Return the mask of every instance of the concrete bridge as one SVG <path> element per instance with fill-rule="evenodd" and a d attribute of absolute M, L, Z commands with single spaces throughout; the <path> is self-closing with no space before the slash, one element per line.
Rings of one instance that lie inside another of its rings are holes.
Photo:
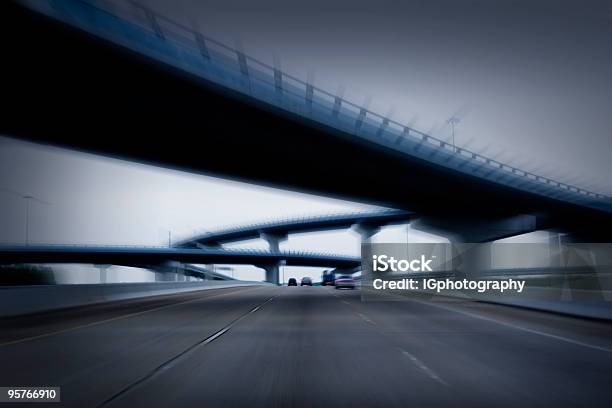
<path fill-rule="evenodd" d="M 3 14 L 18 22 L 2 38 L 20 38 L 19 46 L 9 40 L 5 47 L 5 74 L 1 80 L 5 97 L 11 101 L 0 129 L 4 135 L 195 172 L 239 179 L 256 183 L 377 204 L 419 214 L 419 228 L 441 231 L 463 241 L 485 241 L 536 229 L 550 229 L 582 242 L 607 241 L 612 223 L 610 199 L 604 195 L 528 172 L 438 139 L 380 115 L 265 64 L 138 4 L 109 1 L 70 0 L 61 2 L 32 1 L 23 3 L 49 17 L 9 4 Z M 172 143 L 161 143 L 167 136 L 172 134 Z M 61 105 L 53 98 L 64 95 Z"/>

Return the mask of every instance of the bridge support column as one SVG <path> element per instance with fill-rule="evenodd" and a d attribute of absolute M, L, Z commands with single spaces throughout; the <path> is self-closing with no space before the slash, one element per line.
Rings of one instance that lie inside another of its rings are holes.
<path fill-rule="evenodd" d="M 485 272 L 492 268 L 492 243 L 483 243 L 478 245 L 468 244 L 452 244 L 453 251 L 458 251 L 457 257 L 452 259 L 452 265 L 456 278 L 469 278 L 471 279 L 480 277 Z"/>
<path fill-rule="evenodd" d="M 258 266 L 265 270 L 265 281 L 269 283 L 272 283 L 276 285 L 280 285 L 279 278 L 280 262 L 275 264 Z"/>
<path fill-rule="evenodd" d="M 451 261 L 449 266 L 458 277 L 477 277 L 484 271 L 491 269 L 492 265 L 492 248 L 491 243 L 496 240 L 527 233 L 537 230 L 538 220 L 536 216 L 528 215 L 517 215 L 512 217 L 488 219 L 452 219 L 423 217 L 411 223 L 412 228 L 445 237 L 451 242 Z M 480 245 L 470 245 L 476 243 Z"/>
<path fill-rule="evenodd" d="M 265 240 L 268 243 L 270 252 L 280 252 L 280 243 L 288 239 L 286 234 L 279 234 L 261 233 L 260 235 L 261 239 Z"/>
<path fill-rule="evenodd" d="M 549 266 L 552 268 L 559 268 L 563 265 L 562 258 L 562 249 L 561 245 L 562 241 L 562 237 L 560 233 L 554 232 L 549 232 L 548 244 L 549 250 Z"/>
<path fill-rule="evenodd" d="M 108 268 L 112 265 L 96 265 L 96 266 L 99 270 L 99 283 L 107 283 L 108 281 Z"/>
<path fill-rule="evenodd" d="M 364 244 L 370 243 L 373 236 L 380 231 L 380 226 L 376 225 L 364 224 L 355 224 L 352 229 L 359 234 L 361 238 L 361 243 Z"/>

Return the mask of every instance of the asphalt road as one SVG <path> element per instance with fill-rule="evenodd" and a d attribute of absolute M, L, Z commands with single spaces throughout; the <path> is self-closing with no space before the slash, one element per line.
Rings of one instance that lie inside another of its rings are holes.
<path fill-rule="evenodd" d="M 62 406 L 149 407 L 203 407 L 380 406 L 451 407 L 612 406 L 612 324 L 488 304 L 451 300 L 433 302 L 422 299 L 388 302 L 361 302 L 359 291 L 342 291 L 321 287 L 252 287 L 236 289 L 223 289 L 87 307 L 20 318 L 0 319 L 0 386 L 61 386 Z"/>

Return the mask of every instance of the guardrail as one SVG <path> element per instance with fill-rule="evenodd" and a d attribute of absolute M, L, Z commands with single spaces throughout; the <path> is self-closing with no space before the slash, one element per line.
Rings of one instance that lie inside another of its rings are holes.
<path fill-rule="evenodd" d="M 239 48 L 231 47 L 202 34 L 196 27 L 189 27 L 171 19 L 136 1 L 96 0 L 95 4 L 87 0 L 43 1 L 26 1 L 30 7 L 82 28 L 95 34 L 168 63 L 233 90 L 339 130 L 465 173 L 471 174 L 520 189 L 596 208 L 612 210 L 612 206 L 607 196 L 530 172 L 518 168 L 427 134 L 347 100 L 282 71 L 279 66 L 272 66 L 247 55 Z"/>
<path fill-rule="evenodd" d="M 154 253 L 162 253 L 171 255 L 175 253 L 179 254 L 184 253 L 196 254 L 229 255 L 252 255 L 281 257 L 323 258 L 356 261 L 360 258 L 350 255 L 333 253 L 333 252 L 298 250 L 285 250 L 278 252 L 272 252 L 266 249 L 254 248 L 197 248 L 199 249 L 162 246 L 117 245 L 91 245 L 69 244 L 46 244 L 34 243 L 29 245 L 19 244 L 0 244 L 0 257 L 5 252 L 15 253 L 42 252 L 51 252 L 56 253 L 77 251 L 78 252 L 105 253 L 116 252 L 118 253 L 129 254 L 133 252 L 156 254 Z"/>
<path fill-rule="evenodd" d="M 403 216 L 407 222 L 415 213 L 399 210 L 387 209 L 372 211 L 340 212 L 315 215 L 304 215 L 292 217 L 287 217 L 235 225 L 222 226 L 213 230 L 209 230 L 176 240 L 175 246 L 179 246 L 218 236 L 246 231 L 273 229 L 281 229 L 285 227 L 314 223 L 335 222 L 341 222 L 347 220 L 366 221 L 374 219 L 383 219 L 386 217 L 398 219 Z"/>
<path fill-rule="evenodd" d="M 492 269 L 473 277 L 456 276 L 453 271 L 438 271 L 426 273 L 407 273 L 388 275 L 387 279 L 401 279 L 405 278 L 442 280 L 447 279 L 478 279 L 489 280 L 514 279 L 525 280 L 525 286 L 522 293 L 506 292 L 502 294 L 495 292 L 484 292 L 480 293 L 474 290 L 448 290 L 438 293 L 434 290 L 422 290 L 405 292 L 401 291 L 382 294 L 381 300 L 387 295 L 395 296 L 416 296 L 431 301 L 440 301 L 444 302 L 452 299 L 484 302 L 519 307 L 580 317 L 599 319 L 612 320 L 612 266 L 597 267 L 597 269 L 583 267 L 551 268 Z M 371 289 L 367 289 L 370 297 L 374 293 Z"/>
<path fill-rule="evenodd" d="M 93 304 L 113 301 L 179 293 L 193 291 L 269 284 L 261 282 L 239 281 L 218 281 L 208 280 L 201 282 L 175 282 L 131 283 L 91 284 L 34 285 L 30 286 L 0 286 L 0 316 L 12 316 Z"/>

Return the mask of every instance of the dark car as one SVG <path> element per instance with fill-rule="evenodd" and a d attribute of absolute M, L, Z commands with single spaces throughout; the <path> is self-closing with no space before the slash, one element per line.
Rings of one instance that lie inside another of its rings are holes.
<path fill-rule="evenodd" d="M 288 286 L 297 286 L 297 282 L 295 278 L 290 278 L 288 281 Z"/>
<path fill-rule="evenodd" d="M 312 286 L 312 279 L 309 277 L 303 277 L 301 281 L 300 287 L 301 286 L 306 286 L 304 285 L 311 286 Z"/>
<path fill-rule="evenodd" d="M 327 285 L 333 286 L 335 282 L 335 274 L 330 271 L 325 271 L 322 276 L 322 280 L 321 285 L 324 286 L 329 286 Z"/>

